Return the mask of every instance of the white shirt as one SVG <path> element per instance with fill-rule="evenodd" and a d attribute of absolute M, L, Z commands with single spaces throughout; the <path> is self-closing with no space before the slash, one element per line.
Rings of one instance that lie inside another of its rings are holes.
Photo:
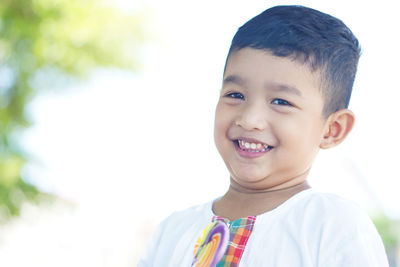
<path fill-rule="evenodd" d="M 258 267 L 266 266 L 273 267 L 303 267 L 307 266 L 324 267 L 389 267 L 382 241 L 368 215 L 352 203 L 337 196 L 317 192 L 311 188 L 295 195 L 275 209 L 257 216 L 252 233 L 248 241 L 239 266 Z M 211 202 L 174 213 L 161 223 L 148 248 L 137 265 L 139 267 L 168 267 L 191 266 L 195 244 L 203 229 L 210 223 L 213 215 Z"/>

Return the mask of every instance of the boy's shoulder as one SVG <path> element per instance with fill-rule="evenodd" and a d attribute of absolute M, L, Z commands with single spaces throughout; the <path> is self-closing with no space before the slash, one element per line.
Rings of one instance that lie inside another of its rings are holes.
<path fill-rule="evenodd" d="M 368 216 L 365 210 L 360 206 L 356 203 L 350 200 L 334 194 L 330 193 L 326 193 L 315 190 L 311 190 L 309 199 L 305 203 L 305 205 L 318 210 L 324 214 L 324 212 L 328 213 L 335 212 L 333 213 L 349 214 L 361 216 Z"/>
<path fill-rule="evenodd" d="M 320 258 L 325 260 L 323 266 L 338 266 L 338 262 L 345 263 L 346 266 L 388 266 L 385 252 L 383 244 L 378 232 L 366 210 L 362 208 L 357 204 L 351 201 L 336 195 L 328 193 L 323 193 L 312 190 L 307 198 L 305 198 L 303 203 L 299 203 L 301 207 L 304 225 L 308 225 L 305 227 L 308 240 L 315 238 L 320 248 Z M 365 257 L 363 260 L 357 258 Z"/>
<path fill-rule="evenodd" d="M 365 221 L 363 220 L 370 221 L 369 217 L 366 211 L 354 202 L 337 195 L 330 193 L 319 192 L 319 191 L 313 189 L 309 189 L 304 192 L 304 196 L 297 199 L 299 200 L 294 204 L 295 208 L 294 210 L 304 213 L 304 216 L 319 217 L 317 218 L 329 220 L 330 219 L 350 220 L 359 221 L 357 220 Z"/>
<path fill-rule="evenodd" d="M 357 204 L 349 200 L 330 193 L 323 193 L 313 189 L 310 189 L 304 192 L 302 197 L 298 197 L 291 207 L 287 209 L 285 213 L 280 215 L 280 219 L 286 222 L 290 225 L 296 226 L 300 224 L 306 225 L 312 235 L 315 232 L 338 238 L 341 235 L 347 238 L 358 236 L 369 236 L 374 239 L 378 238 L 378 234 L 374 225 L 370 217 L 366 211 Z"/>
<path fill-rule="evenodd" d="M 361 208 L 354 202 L 348 199 L 342 197 L 338 195 L 331 193 L 322 192 L 312 188 L 305 191 L 307 191 L 307 196 L 303 199 L 304 203 L 304 205 L 313 205 L 322 206 L 329 209 L 330 208 L 335 208 L 340 207 L 345 209 L 345 210 L 349 209 L 353 209 L 360 210 Z"/>

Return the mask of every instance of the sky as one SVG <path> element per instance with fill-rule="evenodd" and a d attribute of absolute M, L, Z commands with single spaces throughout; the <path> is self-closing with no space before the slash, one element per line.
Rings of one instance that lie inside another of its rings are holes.
<path fill-rule="evenodd" d="M 268 7 L 278 4 L 304 4 L 340 18 L 351 28 L 361 43 L 362 52 L 350 107 L 356 115 L 356 125 L 347 140 L 337 148 L 319 152 L 308 181 L 314 188 L 348 198 L 373 213 L 382 212 L 393 218 L 400 218 L 400 195 L 398 189 L 400 185 L 397 154 L 400 149 L 398 107 L 399 96 L 398 69 L 400 40 L 397 32 L 398 18 L 395 1 L 368 2 L 364 1 L 266 1 L 182 1 L 134 1 L 114 0 L 116 5 L 128 13 L 143 8 L 150 10 L 149 29 L 156 38 L 142 52 L 143 68 L 135 74 L 118 70 L 97 70 L 89 81 L 63 90 L 50 90 L 36 97 L 28 109 L 35 125 L 27 131 L 23 143 L 35 158 L 25 171 L 30 180 L 44 190 L 58 194 L 62 199 L 80 208 L 65 220 L 53 219 L 55 225 L 64 225 L 69 219 L 79 226 L 79 219 L 86 222 L 81 231 L 87 230 L 94 221 L 98 224 L 94 231 L 106 230 L 104 242 L 119 244 L 120 251 L 127 251 L 133 247 L 124 238 L 127 228 L 133 228 L 128 236 L 138 240 L 138 233 L 144 229 L 149 231 L 141 240 L 147 240 L 156 224 L 171 212 L 217 198 L 227 190 L 229 175 L 215 147 L 213 139 L 214 110 L 218 99 L 225 59 L 231 39 L 239 26 Z M 121 255 L 111 250 L 107 266 L 113 266 Z M 10 241 L 8 251 L 18 244 Z M 40 223 L 34 223 L 35 227 L 47 228 Z M 101 249 L 109 251 L 105 244 Z"/>

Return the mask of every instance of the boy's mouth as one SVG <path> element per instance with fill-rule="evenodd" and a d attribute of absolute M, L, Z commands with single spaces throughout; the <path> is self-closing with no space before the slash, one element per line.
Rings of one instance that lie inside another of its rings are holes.
<path fill-rule="evenodd" d="M 266 152 L 272 149 L 274 147 L 263 143 L 257 142 L 252 142 L 239 139 L 237 139 L 233 141 L 239 149 L 243 151 L 256 153 L 265 152 Z"/>

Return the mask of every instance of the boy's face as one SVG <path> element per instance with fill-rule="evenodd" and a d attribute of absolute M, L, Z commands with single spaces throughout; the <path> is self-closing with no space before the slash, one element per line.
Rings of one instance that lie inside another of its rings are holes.
<path fill-rule="evenodd" d="M 231 174 L 231 182 L 244 189 L 257 190 L 270 190 L 288 187 L 305 180 L 323 137 L 326 121 L 322 113 L 324 101 L 320 88 L 320 80 L 319 71 L 311 72 L 307 66 L 291 59 L 282 57 L 277 57 L 266 51 L 249 48 L 244 48 L 231 54 L 227 62 L 221 94 L 216 110 L 214 139 L 218 150 Z"/>

